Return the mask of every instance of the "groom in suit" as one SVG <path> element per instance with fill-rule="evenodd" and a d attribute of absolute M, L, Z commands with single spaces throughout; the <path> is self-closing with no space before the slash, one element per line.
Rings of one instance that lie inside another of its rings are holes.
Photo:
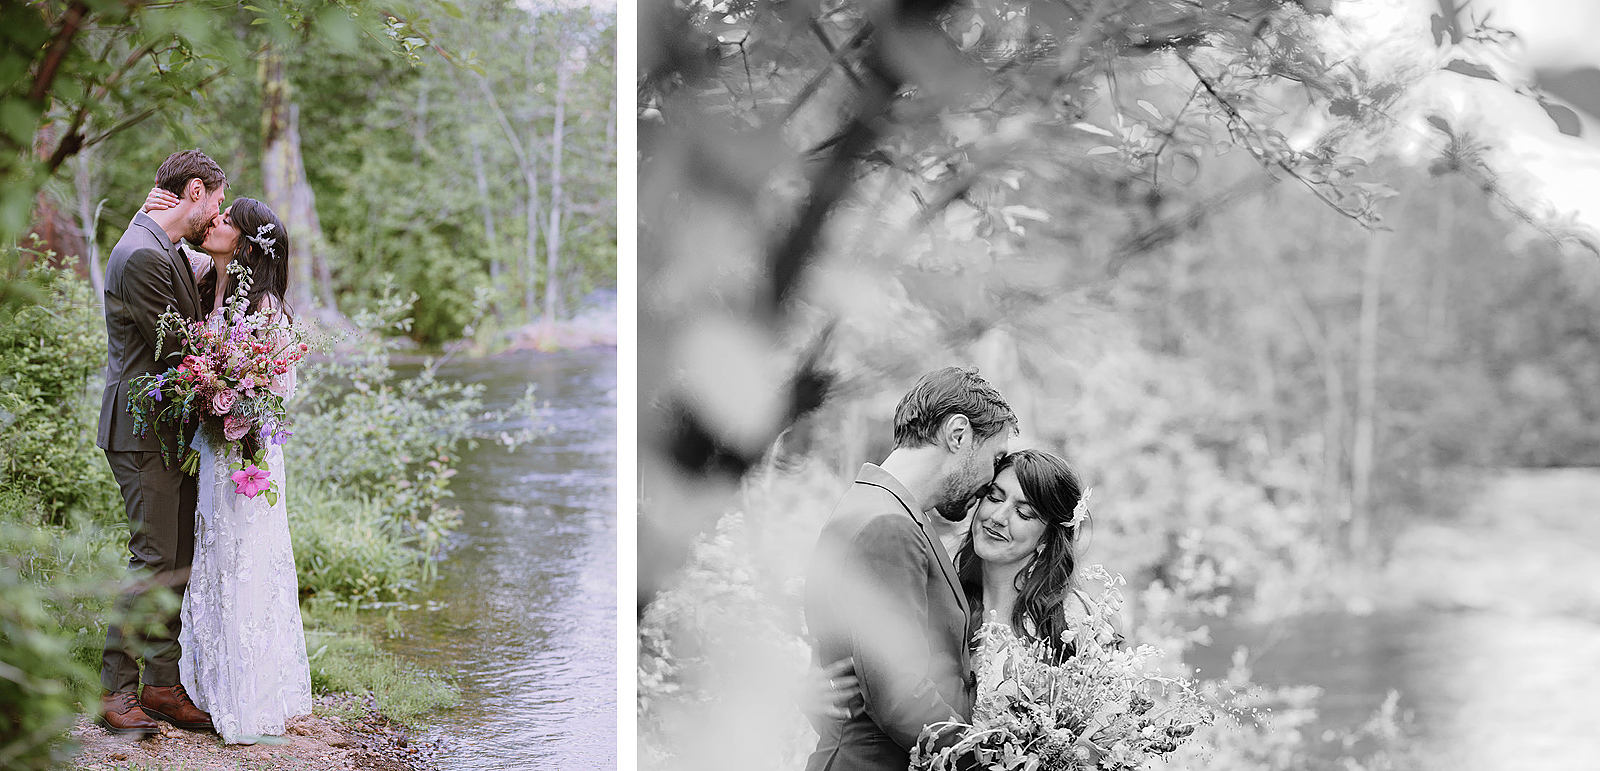
<path fill-rule="evenodd" d="M 104 302 L 108 341 L 108 370 L 98 427 L 97 446 L 104 450 L 123 497 L 130 527 L 130 572 L 139 582 L 118 600 L 118 611 L 126 611 L 138 596 L 161 586 L 182 597 L 193 560 L 197 480 L 180 470 L 174 454 L 186 446 L 191 433 L 172 426 L 151 426 L 144 436 L 136 436 L 128 405 L 130 382 L 140 375 L 162 373 L 181 362 L 181 337 L 158 332 L 158 317 L 172 309 L 187 319 L 201 319 L 206 315 L 189 263 L 175 244 L 180 238 L 201 244 L 219 212 L 227 184 L 222 169 L 199 149 L 172 154 L 157 170 L 155 185 L 180 197 L 176 207 L 137 215 L 110 254 L 106 267 Z M 115 734 L 146 734 L 159 730 L 153 716 L 187 729 L 212 730 L 210 716 L 195 706 L 179 681 L 179 620 L 176 612 L 161 620 L 164 632 L 147 636 L 134 627 L 112 624 L 108 630 L 101 675 L 103 688 L 101 725 Z M 141 674 L 137 659 L 144 658 L 142 694 L 138 690 Z M 163 458 L 162 445 L 175 457 L 170 463 Z"/>
<path fill-rule="evenodd" d="M 900 402 L 894 416 L 895 449 L 881 465 L 865 464 L 823 528 L 807 576 L 804 607 L 818 667 L 852 657 L 861 693 L 845 705 L 850 717 L 818 720 L 819 741 L 807 764 L 807 771 L 904 771 L 921 730 L 932 723 L 969 720 L 972 700 L 969 655 L 968 605 L 949 557 L 934 530 L 933 516 L 956 522 L 964 518 L 966 503 L 993 480 L 995 463 L 1005 455 L 1017 419 L 1000 394 L 973 370 L 950 367 L 926 374 Z"/>

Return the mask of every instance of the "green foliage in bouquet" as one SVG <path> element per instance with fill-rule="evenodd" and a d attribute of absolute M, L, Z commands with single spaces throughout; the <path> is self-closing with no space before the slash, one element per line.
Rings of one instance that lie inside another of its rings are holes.
<path fill-rule="evenodd" d="M 1064 656 L 1055 655 L 1056 645 L 1016 636 L 1004 623 L 988 622 L 978 632 L 977 673 L 978 691 L 971 724 L 941 723 L 926 727 L 912 756 L 912 769 L 953 771 L 975 761 L 980 768 L 1007 771 L 1014 769 L 1057 771 L 1142 769 L 1173 752 L 1200 727 L 1214 722 L 1215 710 L 1200 694 L 1194 681 L 1160 674 L 1161 651 L 1152 645 L 1118 648 L 1112 622 L 1122 608 L 1121 581 L 1097 564 L 1087 572 L 1087 579 L 1105 587 L 1088 615 L 1063 633 Z M 945 742 L 953 734 L 959 736 L 954 742 Z"/>
<path fill-rule="evenodd" d="M 240 458 L 231 465 L 237 492 L 252 498 L 263 490 L 274 505 L 279 492 L 278 478 L 270 477 L 263 440 L 282 445 L 290 435 L 291 419 L 285 405 L 291 386 L 290 373 L 309 349 L 300 327 L 286 322 L 277 312 L 265 307 L 249 313 L 252 272 L 236 261 L 227 268 L 237 284 L 221 315 L 192 321 L 169 309 L 158 318 L 156 358 L 162 358 L 161 342 L 175 337 L 181 341 L 182 363 L 163 372 L 140 375 L 129 382 L 128 408 L 138 435 L 144 436 L 154 424 L 169 424 L 178 431 L 196 421 L 213 448 Z M 180 456 L 185 473 L 196 474 L 199 466 L 197 454 L 182 447 L 169 447 L 161 436 L 162 456 L 169 463 Z"/>

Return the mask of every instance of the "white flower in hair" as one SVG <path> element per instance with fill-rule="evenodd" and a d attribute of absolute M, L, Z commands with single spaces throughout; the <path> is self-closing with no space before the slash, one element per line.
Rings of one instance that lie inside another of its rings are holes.
<path fill-rule="evenodd" d="M 273 248 L 276 243 L 276 239 L 267 237 L 267 234 L 273 232 L 275 226 L 271 223 L 264 223 L 258 229 L 255 235 L 246 236 L 247 239 L 255 243 L 266 253 L 269 258 L 276 259 L 277 255 Z"/>
<path fill-rule="evenodd" d="M 1065 525 L 1070 528 L 1076 528 L 1085 520 L 1089 513 L 1087 503 L 1094 490 L 1091 488 L 1084 491 L 1079 501 L 1075 506 L 1072 512 L 1071 518 Z"/>

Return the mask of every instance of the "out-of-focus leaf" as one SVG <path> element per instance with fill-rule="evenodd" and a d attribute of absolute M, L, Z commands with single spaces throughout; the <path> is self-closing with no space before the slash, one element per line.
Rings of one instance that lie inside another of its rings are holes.
<path fill-rule="evenodd" d="M 1562 133 L 1575 137 L 1582 137 L 1582 123 L 1577 113 L 1564 105 L 1540 98 L 1539 103 Z"/>
<path fill-rule="evenodd" d="M 1491 71 L 1479 65 L 1463 60 L 1457 59 L 1444 66 L 1445 70 L 1477 78 L 1499 82 L 1499 78 Z"/>

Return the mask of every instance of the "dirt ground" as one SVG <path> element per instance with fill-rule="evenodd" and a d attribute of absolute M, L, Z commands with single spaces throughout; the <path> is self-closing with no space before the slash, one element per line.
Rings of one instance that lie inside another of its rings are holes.
<path fill-rule="evenodd" d="M 442 748 L 435 742 L 417 742 L 406 730 L 375 713 L 369 700 L 346 694 L 318 697 L 313 715 L 291 718 L 280 741 L 246 746 L 224 744 L 216 734 L 191 732 L 161 723 L 161 733 L 141 739 L 114 736 L 83 717 L 70 735 L 83 749 L 69 767 L 74 771 L 296 771 L 324 771 L 330 769 L 351 769 L 363 771 L 425 771 Z"/>

